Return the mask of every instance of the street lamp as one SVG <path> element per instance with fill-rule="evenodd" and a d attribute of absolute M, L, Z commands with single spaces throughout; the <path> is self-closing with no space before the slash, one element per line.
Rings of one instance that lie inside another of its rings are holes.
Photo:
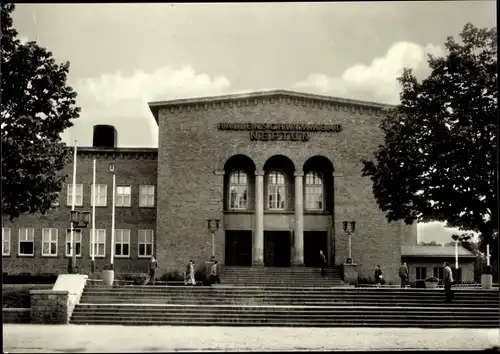
<path fill-rule="evenodd" d="M 76 236 L 74 235 L 74 231 L 79 230 L 86 227 L 90 222 L 91 217 L 91 213 L 87 211 L 70 210 L 70 219 L 73 236 L 71 247 L 72 251 L 71 266 L 71 273 L 74 274 L 76 273 Z"/>
<path fill-rule="evenodd" d="M 355 228 L 355 221 L 343 221 L 343 227 L 344 231 L 348 236 L 348 253 L 349 251 L 348 257 L 346 261 L 347 265 L 353 263 L 352 257 L 351 240 L 351 236 L 353 232 L 354 234 Z"/>
<path fill-rule="evenodd" d="M 215 233 L 219 230 L 220 224 L 220 219 L 207 219 L 207 225 L 208 229 L 212 234 L 212 256 L 215 256 Z"/>

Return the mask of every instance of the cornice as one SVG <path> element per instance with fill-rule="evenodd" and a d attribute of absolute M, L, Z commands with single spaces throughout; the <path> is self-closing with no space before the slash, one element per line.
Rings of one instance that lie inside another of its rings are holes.
<path fill-rule="evenodd" d="M 110 159 L 142 160 L 156 160 L 158 148 L 110 148 L 88 147 L 77 147 L 77 155 L 82 158 Z M 70 146 L 67 147 L 72 153 L 74 148 Z"/>
<path fill-rule="evenodd" d="M 350 112 L 354 114 L 363 114 L 380 116 L 383 111 L 394 107 L 393 105 L 327 96 L 304 93 L 284 90 L 276 90 L 272 91 L 267 91 L 209 97 L 205 97 L 165 101 L 151 102 L 148 104 L 157 122 L 160 109 L 165 109 L 171 114 L 194 111 L 202 111 L 227 108 L 256 106 L 262 104 L 279 102 L 302 107 L 326 109 L 325 110 Z"/>

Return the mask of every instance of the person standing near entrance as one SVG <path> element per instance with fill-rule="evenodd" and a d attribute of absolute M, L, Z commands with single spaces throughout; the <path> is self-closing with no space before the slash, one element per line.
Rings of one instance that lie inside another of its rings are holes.
<path fill-rule="evenodd" d="M 445 293 L 445 296 L 446 302 L 451 302 L 453 297 L 453 293 L 451 288 L 453 284 L 453 274 L 448 262 L 444 262 L 443 281 Z"/>
<path fill-rule="evenodd" d="M 153 256 L 152 256 L 148 265 L 149 273 L 149 279 L 152 284 L 155 285 L 156 272 L 158 267 L 158 264 Z"/>
<path fill-rule="evenodd" d="M 321 275 L 324 276 L 326 275 L 325 269 L 326 265 L 326 258 L 323 252 L 323 250 L 320 250 L 320 259 Z"/>
<path fill-rule="evenodd" d="M 377 265 L 374 276 L 376 283 L 377 287 L 379 287 L 381 286 L 382 276 L 382 271 L 380 267 L 380 265 Z"/>
<path fill-rule="evenodd" d="M 399 274 L 401 281 L 401 288 L 405 288 L 408 277 L 408 268 L 406 263 L 404 262 L 402 262 L 400 267 L 399 270 Z"/>

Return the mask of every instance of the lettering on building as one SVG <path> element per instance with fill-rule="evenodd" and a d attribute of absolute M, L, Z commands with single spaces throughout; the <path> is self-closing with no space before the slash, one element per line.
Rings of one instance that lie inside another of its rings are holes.
<path fill-rule="evenodd" d="M 250 131 L 250 140 L 268 141 L 273 140 L 300 141 L 309 141 L 309 132 L 340 132 L 342 129 L 341 125 L 337 124 L 320 124 L 298 123 L 218 123 L 217 127 L 219 130 L 230 131 Z"/>

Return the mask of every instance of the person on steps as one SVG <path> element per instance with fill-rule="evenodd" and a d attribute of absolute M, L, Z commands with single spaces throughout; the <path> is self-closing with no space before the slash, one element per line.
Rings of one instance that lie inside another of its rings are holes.
<path fill-rule="evenodd" d="M 152 256 L 149 263 L 148 267 L 149 273 L 149 279 L 152 284 L 155 285 L 156 273 L 158 266 L 158 264 L 154 257 Z"/>
<path fill-rule="evenodd" d="M 447 303 L 451 302 L 453 297 L 453 293 L 451 288 L 453 284 L 453 274 L 448 262 L 445 262 L 444 265 L 443 278 L 443 282 L 445 293 L 445 300 Z"/>
<path fill-rule="evenodd" d="M 211 267 L 210 282 L 211 285 L 216 283 L 220 284 L 220 278 L 218 270 L 218 261 L 215 260 Z"/>
<path fill-rule="evenodd" d="M 374 276 L 376 283 L 377 287 L 379 287 L 381 286 L 381 282 L 383 277 L 382 275 L 382 271 L 380 267 L 380 265 L 377 265 Z"/>
<path fill-rule="evenodd" d="M 399 274 L 401 281 L 401 288 L 405 288 L 408 277 L 408 268 L 406 263 L 404 262 L 402 262 L 400 267 L 399 270 Z"/>
<path fill-rule="evenodd" d="M 325 269 L 326 265 L 326 258 L 323 252 L 323 250 L 320 250 L 320 259 L 321 275 L 324 276 L 326 275 Z"/>

